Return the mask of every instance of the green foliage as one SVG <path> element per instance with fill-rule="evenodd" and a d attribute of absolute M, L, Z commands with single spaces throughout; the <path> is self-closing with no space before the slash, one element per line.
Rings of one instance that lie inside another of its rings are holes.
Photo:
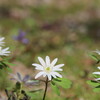
<path fill-rule="evenodd" d="M 96 87 L 100 85 L 100 83 L 99 83 L 96 81 L 90 80 L 86 82 L 88 83 L 88 84 L 94 87 Z"/>
<path fill-rule="evenodd" d="M 57 79 L 53 79 L 53 82 L 57 85 L 62 87 L 63 88 L 67 89 L 71 87 L 72 83 L 69 79 L 65 78 L 55 78 Z"/>
<path fill-rule="evenodd" d="M 29 100 L 40 100 L 40 97 L 42 97 L 41 92 L 40 93 L 41 89 L 37 90 L 31 91 L 26 91 L 27 95 L 32 98 Z"/>
<path fill-rule="evenodd" d="M 0 58 L 1 59 L 0 62 L 0 69 L 7 68 L 9 68 L 9 66 L 13 66 L 16 65 L 9 62 L 10 58 L 6 58 L 2 57 L 3 58 Z"/>
<path fill-rule="evenodd" d="M 98 60 L 97 56 L 93 55 L 90 54 L 90 57 L 96 61 L 99 61 L 99 58 Z"/>
<path fill-rule="evenodd" d="M 60 91 L 58 87 L 54 84 L 51 83 L 52 90 L 59 96 L 60 95 Z"/>
<path fill-rule="evenodd" d="M 54 92 L 58 95 L 60 95 L 60 91 L 58 87 L 60 86 L 65 89 L 67 89 L 71 87 L 72 83 L 69 79 L 63 78 L 54 78 L 51 82 L 51 86 Z"/>
<path fill-rule="evenodd" d="M 100 81 L 98 80 L 99 81 L 90 80 L 86 82 L 93 87 L 93 91 L 96 92 L 100 92 Z M 98 62 L 96 63 L 97 65 L 100 61 L 100 59 L 96 56 L 92 54 L 90 54 L 90 57 L 96 61 Z M 93 74 L 93 77 L 96 78 L 100 78 L 100 75 L 98 74 Z"/>
<path fill-rule="evenodd" d="M 22 84 L 18 82 L 16 82 L 15 86 L 12 90 L 8 91 L 7 88 L 5 91 L 8 98 L 8 100 L 26 100 L 30 100 L 30 98 L 26 93 L 26 91 L 22 90 Z M 15 99 L 13 99 L 13 98 L 14 98 Z"/>
<path fill-rule="evenodd" d="M 96 87 L 92 90 L 95 92 L 100 92 L 100 85 Z"/>
<path fill-rule="evenodd" d="M 87 23 L 96 18 L 97 19 L 95 15 L 91 20 L 91 18 L 82 20 L 82 24 L 80 21 L 81 21 L 81 15 L 86 17 L 87 11 L 88 10 L 90 16 L 97 11 L 99 10 L 94 7 L 94 4 L 95 0 L 92 0 L 91 0 L 90 4 L 88 0 L 82 1 L 78 2 L 79 0 L 73 0 L 70 2 L 66 2 L 69 0 L 57 0 L 59 1 L 55 3 L 60 7 L 56 7 L 56 9 L 63 8 L 61 7 L 65 7 L 68 9 L 62 9 L 61 11 L 52 9 L 52 5 L 57 6 L 55 4 L 51 3 L 50 4 L 50 9 L 46 8 L 48 7 L 44 8 L 39 5 L 45 5 L 45 3 L 36 2 L 35 8 L 33 11 L 34 6 L 24 6 L 20 4 L 20 6 L 14 5 L 16 3 L 14 0 L 14 4 L 11 2 L 9 2 L 9 8 L 7 5 L 7 1 L 3 6 L 7 6 L 6 9 L 7 9 L 8 13 L 8 15 L 4 8 L 4 10 L 1 9 L 1 14 L 0 25 L 1 23 L 0 31 L 2 36 L 5 36 L 7 41 L 6 44 L 8 44 L 12 50 L 13 51 L 15 46 L 15 50 L 17 49 L 17 52 L 13 52 L 13 54 L 14 54 L 17 61 L 20 57 L 20 62 L 29 67 L 30 66 L 31 68 L 31 63 L 35 60 L 34 58 L 39 55 L 44 56 L 48 54 L 53 58 L 56 57 L 60 58 L 60 61 L 64 62 L 66 64 L 66 68 L 65 66 L 64 69 L 63 73 L 68 73 L 65 75 L 70 75 L 70 76 L 72 80 L 76 79 L 76 80 L 71 90 L 69 90 L 71 96 L 65 99 L 62 98 L 58 97 L 56 99 L 48 97 L 48 99 L 46 100 L 66 100 L 66 99 L 71 100 L 81 99 L 90 100 L 99 100 L 100 96 L 99 95 L 92 92 L 91 91 L 91 90 L 86 88 L 85 84 L 84 84 L 79 88 L 76 89 L 77 85 L 77 83 L 84 83 L 85 81 L 84 77 L 87 79 L 87 74 L 95 69 L 91 66 L 94 63 L 90 63 L 92 59 L 88 59 L 84 52 L 88 50 L 93 50 L 96 48 L 100 49 L 99 46 L 100 46 L 100 42 L 94 41 L 93 39 L 86 35 L 89 31 L 89 28 L 87 27 Z M 19 29 L 27 30 L 27 32 L 31 41 L 32 41 L 31 50 L 28 48 L 27 52 L 22 52 L 21 48 L 22 44 L 16 42 L 11 38 L 16 34 L 17 34 Z M 0 88 L 4 89 L 6 87 L 4 83 L 8 84 L 7 79 L 5 73 L 3 75 L 0 71 Z M 33 100 L 40 100 L 40 95 L 38 94 L 39 95 L 34 95 L 35 99 L 33 97 Z M 86 74 L 82 78 L 79 74 L 81 70 Z M 77 31 L 82 29 L 82 33 L 86 28 L 85 33 L 81 34 Z M 68 45 L 74 47 L 70 50 L 68 49 Z M 28 15 L 26 16 L 24 21 L 22 15 Z M 73 36 L 72 32 L 77 33 L 77 35 Z M 47 28 L 42 29 L 41 26 L 46 26 Z M 99 30 L 95 29 L 93 33 L 97 32 Z M 80 91 L 83 95 L 77 95 Z M 30 52 L 29 57 L 25 56 Z M 81 36 L 86 36 L 85 38 L 79 37 Z M 50 41 L 50 45 L 48 45 L 48 41 Z M 55 42 L 59 44 L 55 46 Z M 64 95 L 67 97 L 69 94 L 67 96 L 66 92 Z M 35 23 L 38 25 L 36 29 L 36 27 Z M 13 11 L 15 15 L 13 17 Z M 32 17 L 32 20 L 28 19 Z M 62 3 L 57 3 L 60 1 Z M 98 6 L 100 4 L 97 2 Z M 17 48 L 16 46 L 16 44 L 18 44 Z M 47 44 L 46 46 L 41 46 L 44 45 Z M 21 21 L 19 23 L 18 19 L 19 20 Z M 67 6 L 63 6 L 63 4 L 65 5 Z M 77 24 L 81 23 L 81 25 Z M 48 36 L 47 40 L 46 36 Z M 70 13 L 70 16 L 66 16 L 69 15 Z M 97 0 L 95 1 L 100 1 L 98 0 Z M 69 54 L 70 58 L 68 56 Z M 20 13 L 21 10 L 21 15 Z M 17 17 L 15 16 L 18 15 Z M 67 25 L 67 30 L 66 28 Z M 91 36 L 92 32 L 90 35 Z"/>
<path fill-rule="evenodd" d="M 7 64 L 1 61 L 0 62 L 0 69 L 2 69 L 8 67 Z"/>

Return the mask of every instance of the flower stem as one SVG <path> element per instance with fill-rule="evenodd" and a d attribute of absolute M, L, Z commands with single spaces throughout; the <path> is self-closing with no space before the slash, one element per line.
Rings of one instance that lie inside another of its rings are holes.
<path fill-rule="evenodd" d="M 43 100 L 45 100 L 46 92 L 47 92 L 48 82 L 48 77 L 45 82 L 45 89 L 44 93 Z"/>

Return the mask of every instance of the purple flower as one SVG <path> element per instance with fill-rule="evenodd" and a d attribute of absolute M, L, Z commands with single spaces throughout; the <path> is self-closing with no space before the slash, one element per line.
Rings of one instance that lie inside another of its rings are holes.
<path fill-rule="evenodd" d="M 29 42 L 29 41 L 26 37 L 25 39 L 26 34 L 27 33 L 21 30 L 19 30 L 19 34 L 16 36 L 14 36 L 14 40 L 16 40 L 24 44 L 28 44 Z"/>
<path fill-rule="evenodd" d="M 8 74 L 12 77 L 11 80 L 14 80 L 18 82 L 22 83 L 27 86 L 31 86 L 39 84 L 39 81 L 33 80 L 30 79 L 32 78 L 28 75 L 26 75 L 23 77 L 20 73 L 16 72 L 18 73 L 15 75 L 10 73 Z"/>

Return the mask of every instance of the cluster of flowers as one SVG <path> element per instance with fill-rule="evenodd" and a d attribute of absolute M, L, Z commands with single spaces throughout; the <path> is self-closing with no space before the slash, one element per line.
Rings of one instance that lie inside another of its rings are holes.
<path fill-rule="evenodd" d="M 38 57 L 38 59 L 40 63 L 41 64 L 35 64 L 37 63 L 31 64 L 37 68 L 34 69 L 41 71 L 34 77 L 37 78 L 43 75 L 43 77 L 47 76 L 49 80 L 51 80 L 53 76 L 53 78 L 55 78 L 59 77 L 62 78 L 62 76 L 56 71 L 62 71 L 61 67 L 65 66 L 63 65 L 65 64 L 54 65 L 57 63 L 58 59 L 59 58 L 55 58 L 50 64 L 50 60 L 49 56 L 46 56 L 45 61 L 40 57 Z M 8 56 L 10 52 L 9 50 L 8 52 L 9 48 L 9 47 L 2 49 L 2 45 L 3 47 L 5 42 L 2 41 L 6 38 L 2 37 L 0 37 L 0 56 Z"/>
<path fill-rule="evenodd" d="M 39 57 L 38 58 L 38 59 L 40 63 L 41 64 L 34 63 L 31 65 L 36 67 L 34 68 L 39 71 L 35 77 L 35 79 L 40 78 L 38 77 L 43 76 L 43 78 L 46 77 L 46 80 L 41 80 L 44 82 L 45 82 L 46 85 L 44 94 L 43 99 L 44 100 L 45 100 L 46 90 L 47 92 L 47 86 L 48 82 L 55 83 L 52 80 L 56 78 L 56 79 L 59 78 L 58 80 L 55 80 L 59 82 L 59 79 L 61 83 L 62 81 L 63 83 L 63 80 L 62 75 L 57 72 L 62 71 L 63 71 L 62 66 L 63 68 L 64 64 L 60 64 L 56 65 L 56 64 L 58 60 L 58 58 L 56 58 L 52 61 L 51 61 L 49 56 L 47 56 L 46 55 L 45 60 L 43 58 Z M 30 76 L 28 75 L 24 76 L 24 77 L 19 73 L 17 72 L 16 76 L 15 74 L 13 74 L 9 73 L 10 76 L 12 77 L 11 80 L 15 80 L 16 81 L 15 90 L 11 90 L 11 92 L 9 96 L 7 93 L 8 98 L 10 98 L 9 100 L 13 100 L 11 98 L 14 98 L 12 97 L 22 100 L 31 100 L 27 98 L 26 94 L 25 96 L 24 94 L 23 97 L 20 97 L 21 94 L 22 96 L 23 89 L 20 87 L 19 89 L 18 87 L 23 85 L 30 86 L 36 85 L 39 84 L 40 80 L 39 79 L 37 80 L 32 80 Z M 9 52 L 9 47 L 5 48 L 1 48 L 3 47 L 5 42 L 4 41 L 5 38 L 4 37 L 0 37 L 0 55 L 3 59 L 4 56 L 9 56 L 10 50 Z M 23 33 L 22 32 L 18 38 L 23 39 L 22 37 L 26 34 Z M 15 91 L 14 94 L 18 95 L 17 96 L 17 97 L 14 95 L 13 95 L 13 91 Z M 5 64 L 2 60 L 1 63 L 5 65 Z M 71 83 L 72 82 L 67 83 L 70 85 Z M 56 88 L 55 84 L 53 84 L 55 88 Z M 6 93 L 9 92 L 8 89 Z M 60 80 L 61 77 L 62 80 Z M 26 93 L 25 90 L 24 92 Z M 23 98 L 23 99 L 19 99 L 22 98 Z M 26 98 L 28 99 L 25 99 L 24 98 Z M 66 84 L 66 81 L 65 82 Z M 17 88 L 17 91 L 16 89 Z"/>
<path fill-rule="evenodd" d="M 62 71 L 61 67 L 65 66 L 63 65 L 65 64 L 54 65 L 57 63 L 58 59 L 59 58 L 55 58 L 51 63 L 50 61 L 50 57 L 48 56 L 46 56 L 45 61 L 40 57 L 38 57 L 38 59 L 40 63 L 41 64 L 37 64 L 35 63 L 31 65 L 35 66 L 35 69 L 41 71 L 35 76 L 35 80 L 36 79 L 41 76 L 49 78 L 47 79 L 50 80 L 53 78 L 57 78 L 58 77 L 62 78 L 62 77 L 58 72 L 58 71 Z M 2 41 L 6 38 L 2 37 L 0 37 L 0 56 L 8 56 L 10 52 L 9 50 L 8 52 L 9 48 L 9 47 L 2 49 L 2 45 L 3 47 L 5 42 Z M 16 79 L 14 75 L 11 76 L 14 76 L 15 80 Z M 20 76 L 19 73 L 18 76 Z"/>
<path fill-rule="evenodd" d="M 99 55 L 100 55 L 100 51 L 98 50 L 94 51 L 92 51 L 98 54 Z M 98 75 L 100 75 L 100 72 L 93 72 L 93 74 Z M 100 78 L 96 78 L 95 81 L 100 81 Z M 96 67 L 100 70 L 100 66 Z"/>
<path fill-rule="evenodd" d="M 53 79 L 51 78 L 57 78 L 58 77 L 62 78 L 62 75 L 59 74 L 58 71 L 62 71 L 61 67 L 65 66 L 63 65 L 65 64 L 54 65 L 57 63 L 58 59 L 59 58 L 55 58 L 50 64 L 50 57 L 48 56 L 46 56 L 45 60 L 47 61 L 45 61 L 40 57 L 38 57 L 38 61 L 39 59 L 40 64 L 33 63 L 32 65 L 35 66 L 35 69 L 41 71 L 35 76 L 35 80 L 36 79 L 41 76 L 46 77 L 47 77 L 49 81 Z M 17 75 L 11 74 L 10 74 L 13 78 L 12 79 L 16 80 L 16 81 L 24 83 L 28 85 L 30 84 L 34 84 L 34 82 L 30 81 L 30 78 L 27 74 L 23 79 L 22 76 L 21 77 L 20 73 L 15 74 Z"/>
<path fill-rule="evenodd" d="M 10 52 L 9 50 L 8 52 L 9 48 L 9 47 L 3 49 L 2 47 L 2 45 L 3 47 L 5 42 L 2 41 L 6 38 L 3 37 L 0 37 L 0 56 L 8 56 Z"/>

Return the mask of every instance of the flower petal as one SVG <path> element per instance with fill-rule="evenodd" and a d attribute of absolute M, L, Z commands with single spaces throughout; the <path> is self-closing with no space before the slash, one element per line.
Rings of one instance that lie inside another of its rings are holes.
<path fill-rule="evenodd" d="M 21 74 L 17 72 L 17 76 L 20 81 L 22 81 L 22 79 Z"/>
<path fill-rule="evenodd" d="M 100 75 L 100 72 L 93 72 L 93 74 L 97 74 Z"/>
<path fill-rule="evenodd" d="M 52 71 L 51 73 L 52 77 L 57 78 L 56 75 L 52 74 Z"/>
<path fill-rule="evenodd" d="M 100 55 L 100 51 L 97 49 L 94 51 L 92 51 L 98 54 L 99 55 Z"/>
<path fill-rule="evenodd" d="M 36 69 L 39 70 L 43 70 L 43 66 L 39 65 L 41 64 L 35 64 L 35 63 L 31 65 L 36 66 L 35 70 Z"/>
<path fill-rule="evenodd" d="M 28 82 L 26 81 L 30 80 L 31 77 L 29 75 L 25 75 L 23 79 L 23 82 Z"/>
<path fill-rule="evenodd" d="M 98 78 L 94 80 L 99 81 L 100 79 L 100 78 Z"/>
<path fill-rule="evenodd" d="M 6 51 L 10 48 L 8 47 L 6 48 L 1 50 L 4 51 Z"/>
<path fill-rule="evenodd" d="M 52 78 L 50 74 L 46 75 L 48 76 L 48 80 L 52 80 L 50 79 Z"/>
<path fill-rule="evenodd" d="M 50 60 L 49 56 L 45 56 L 47 57 L 45 58 L 47 67 L 50 66 Z"/>
<path fill-rule="evenodd" d="M 100 71 L 100 66 L 98 68 Z"/>
<path fill-rule="evenodd" d="M 40 72 L 35 76 L 35 80 L 36 79 L 44 74 L 44 72 Z"/>
<path fill-rule="evenodd" d="M 57 63 L 58 59 L 59 58 L 55 58 L 51 63 L 51 66 L 53 66 Z"/>
<path fill-rule="evenodd" d="M 25 84 L 28 86 L 38 85 L 39 83 L 39 81 L 35 81 L 29 80 L 30 81 L 26 81 Z"/>
<path fill-rule="evenodd" d="M 38 57 L 38 59 L 42 66 L 45 66 L 46 65 L 44 61 L 41 57 Z"/>
<path fill-rule="evenodd" d="M 61 76 L 58 72 L 52 72 L 52 75 L 55 75 L 61 78 L 62 78 L 62 74 Z"/>
<path fill-rule="evenodd" d="M 63 71 L 63 69 L 59 68 L 53 67 L 53 71 Z"/>
<path fill-rule="evenodd" d="M 56 65 L 55 68 L 57 68 L 57 69 L 64 66 L 64 64 L 58 64 L 60 65 Z"/>
<path fill-rule="evenodd" d="M 4 37 L 2 37 L 1 36 L 0 41 L 2 41 L 6 38 Z"/>
<path fill-rule="evenodd" d="M 45 73 L 44 71 L 43 77 L 46 77 L 47 75 L 46 71 Z"/>
<path fill-rule="evenodd" d="M 8 74 L 13 77 L 11 79 L 15 80 L 19 82 L 21 82 L 21 80 L 19 80 L 17 76 L 13 74 L 9 73 Z"/>

